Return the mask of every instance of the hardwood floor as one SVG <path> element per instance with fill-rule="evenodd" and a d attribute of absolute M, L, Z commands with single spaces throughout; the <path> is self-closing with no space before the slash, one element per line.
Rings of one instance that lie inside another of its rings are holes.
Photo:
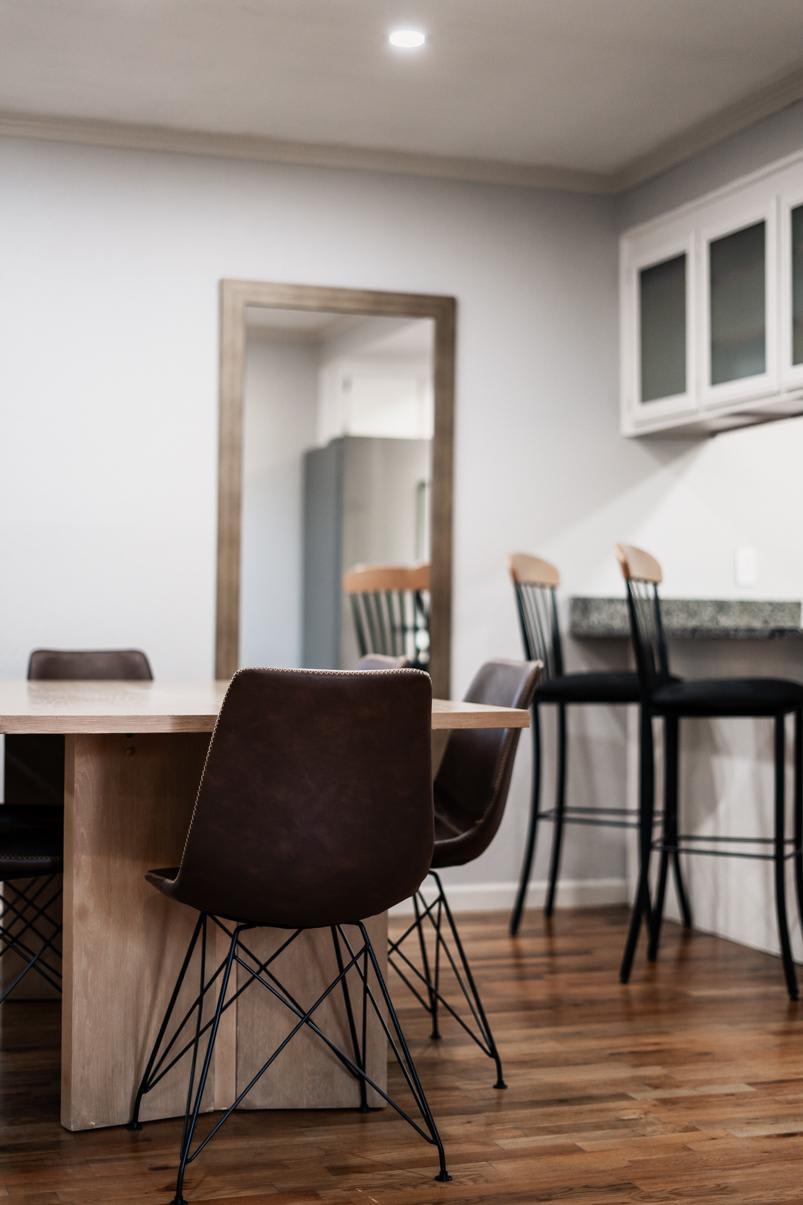
<path fill-rule="evenodd" d="M 803 1006 L 788 1003 L 778 960 L 704 935 L 685 936 L 668 924 L 660 964 L 648 968 L 641 957 L 630 987 L 620 987 L 616 975 L 626 917 L 621 909 L 560 912 L 549 930 L 539 913 L 526 918 L 523 936 L 511 942 L 503 915 L 463 918 L 462 930 L 505 1063 L 508 1091 L 493 1090 L 492 1064 L 447 1018 L 441 1043 L 429 1042 L 426 1018 L 396 978 L 391 982 L 447 1149 L 453 1183 L 434 1184 L 434 1152 L 388 1109 L 363 1116 L 352 1112 L 238 1113 L 189 1172 L 186 1195 L 191 1204 L 234 1202 L 270 1205 L 357 1202 L 373 1205 L 464 1205 L 480 1201 L 506 1205 L 552 1202 L 587 1205 L 731 1203 L 749 1205 L 803 1201 Z M 138 1135 L 117 1129 L 70 1135 L 59 1126 L 57 1093 L 58 1005 L 39 1003 L 0 1008 L 0 1205 L 88 1205 L 138 1202 L 154 1205 L 170 1202 L 180 1129 L 177 1121 L 150 1123 Z"/>

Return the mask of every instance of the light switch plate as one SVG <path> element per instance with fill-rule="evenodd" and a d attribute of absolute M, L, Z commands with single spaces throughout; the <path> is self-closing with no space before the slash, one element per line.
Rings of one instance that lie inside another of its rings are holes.
<path fill-rule="evenodd" d="M 757 553 L 754 546 L 738 546 L 734 552 L 734 576 L 736 586 L 744 588 L 753 586 L 757 583 L 758 572 Z"/>

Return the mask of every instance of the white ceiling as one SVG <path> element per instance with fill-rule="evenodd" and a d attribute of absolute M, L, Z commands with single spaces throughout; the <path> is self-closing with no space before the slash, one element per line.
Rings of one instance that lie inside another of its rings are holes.
<path fill-rule="evenodd" d="M 664 147 L 682 151 L 683 139 L 724 113 L 726 125 L 743 124 L 803 93 L 803 0 L 0 0 L 0 117 L 0 130 L 26 132 L 18 117 L 119 123 L 222 136 L 274 140 L 295 148 L 294 158 L 325 161 L 322 148 L 352 148 L 362 155 L 350 165 L 398 166 L 444 174 L 493 177 L 493 165 L 557 170 L 606 177 L 624 176 Z M 386 45 L 386 31 L 400 23 L 425 27 L 431 40 L 422 52 L 396 52 Z M 462 169 L 449 170 L 445 160 L 461 161 Z"/>

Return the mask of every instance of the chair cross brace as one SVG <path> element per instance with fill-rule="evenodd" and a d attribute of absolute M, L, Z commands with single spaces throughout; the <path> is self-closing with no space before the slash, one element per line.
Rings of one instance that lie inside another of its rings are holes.
<path fill-rule="evenodd" d="M 61 930 L 60 924 L 48 915 L 48 911 L 62 894 L 61 884 L 41 903 L 41 899 L 56 880 L 56 875 L 38 877 L 36 889 L 27 891 L 17 885 L 17 881 L 4 883 L 0 896 L 0 955 L 10 952 L 17 954 L 24 964 L 0 996 L 0 1005 L 4 1002 L 29 971 L 34 970 L 56 991 L 61 991 L 61 970 L 44 956 L 50 950 L 57 960 L 61 953 L 54 943 Z M 35 949 L 24 939 L 31 932 L 40 942 L 39 948 Z M 53 929 L 49 935 L 38 925 L 39 921 L 46 921 Z M 11 919 L 5 924 L 8 913 Z"/>
<path fill-rule="evenodd" d="M 200 914 L 137 1093 L 129 1129 L 140 1130 L 139 1114 L 143 1098 L 188 1052 L 192 1051 L 184 1128 L 174 1205 L 184 1205 L 183 1182 L 187 1166 L 197 1158 L 297 1034 L 306 1027 L 321 1040 L 360 1085 L 361 1110 L 367 1111 L 367 1086 L 375 1092 L 426 1141 L 438 1149 L 439 1162 L 438 1180 L 449 1180 L 441 1139 L 392 1003 L 367 930 L 358 922 L 361 940 L 354 949 L 342 924 L 329 927 L 338 969 L 337 974 L 309 1007 L 303 1006 L 269 968 L 296 940 L 304 930 L 297 929 L 267 958 L 259 958 L 243 941 L 242 934 L 256 926 L 244 924 L 230 927 L 212 915 Z M 256 982 L 296 1018 L 296 1022 L 194 1149 L 192 1145 L 222 1014 Z M 420 1113 L 423 1126 L 382 1088 L 366 1070 L 368 1005 L 382 1029 Z M 353 1056 L 346 1053 L 320 1028 L 313 1016 L 339 985 L 342 989 Z M 199 993 L 165 1042 L 172 1015 L 196 947 L 200 950 Z M 207 979 L 206 962 L 209 921 L 229 937 L 229 951 Z M 347 978 L 354 971 L 362 991 L 361 1038 L 358 1034 Z M 236 964 L 249 978 L 227 998 L 231 973 Z M 213 1016 L 203 1023 L 204 1002 L 219 979 Z M 194 1033 L 172 1056 L 180 1036 L 194 1017 Z M 389 1025 L 368 977 L 371 970 L 378 986 L 381 1003 L 392 1021 Z M 196 1087 L 197 1062 L 203 1036 L 208 1035 Z"/>

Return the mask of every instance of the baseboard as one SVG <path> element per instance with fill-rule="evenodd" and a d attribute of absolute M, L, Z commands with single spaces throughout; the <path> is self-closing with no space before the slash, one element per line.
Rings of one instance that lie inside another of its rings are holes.
<path fill-rule="evenodd" d="M 629 899 L 626 881 L 621 879 L 560 880 L 555 907 L 560 909 L 599 905 L 624 904 Z M 455 912 L 482 911 L 508 911 L 512 908 L 518 886 L 516 882 L 491 882 L 474 884 L 447 885 L 449 904 Z M 530 883 L 527 901 L 527 907 L 538 908 L 545 903 L 547 884 L 542 881 Z M 392 910 L 392 915 L 412 915 L 412 905 L 410 901 L 404 901 Z M 425 896 L 431 893 L 430 884 L 426 881 L 421 890 Z"/>

